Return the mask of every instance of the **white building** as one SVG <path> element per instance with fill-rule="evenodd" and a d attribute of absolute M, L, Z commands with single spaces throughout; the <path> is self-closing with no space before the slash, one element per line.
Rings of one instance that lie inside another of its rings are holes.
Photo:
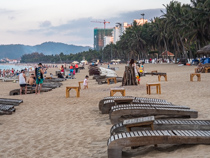
<path fill-rule="evenodd" d="M 116 23 L 117 25 L 113 28 L 112 35 L 113 36 L 105 36 L 104 39 L 104 47 L 112 42 L 115 44 L 120 40 L 120 38 L 126 30 L 126 28 L 131 27 L 131 25 L 126 22 L 122 22 L 124 23 Z M 134 21 L 136 21 L 138 25 L 142 25 L 148 22 L 148 21 L 149 20 L 145 19 L 141 18 L 143 19 L 134 19 Z"/>
<path fill-rule="evenodd" d="M 123 34 L 125 32 L 126 28 L 130 27 L 132 25 L 130 25 L 125 22 L 123 23 L 117 23 L 117 24 L 113 29 L 113 35 L 112 35 L 114 39 L 113 38 L 113 43 L 116 44 L 116 42 L 120 40 L 120 38 Z"/>
<path fill-rule="evenodd" d="M 109 44 L 113 43 L 113 37 L 111 36 L 105 36 L 104 39 L 104 47 Z"/>

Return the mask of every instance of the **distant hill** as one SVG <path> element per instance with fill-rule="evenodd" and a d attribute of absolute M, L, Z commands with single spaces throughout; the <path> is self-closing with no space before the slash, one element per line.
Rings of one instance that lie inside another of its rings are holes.
<path fill-rule="evenodd" d="M 19 57 L 20 59 L 23 54 L 29 54 L 35 52 L 42 53 L 46 55 L 52 55 L 50 54 L 56 55 L 54 54 L 59 54 L 62 52 L 65 54 L 70 54 L 70 53 L 74 54 L 80 52 L 87 51 L 92 47 L 86 46 L 82 46 L 70 45 L 62 43 L 50 42 L 46 42 L 39 45 L 31 46 L 18 44 L 4 45 L 0 45 L 0 59 L 3 58 L 18 59 Z"/>

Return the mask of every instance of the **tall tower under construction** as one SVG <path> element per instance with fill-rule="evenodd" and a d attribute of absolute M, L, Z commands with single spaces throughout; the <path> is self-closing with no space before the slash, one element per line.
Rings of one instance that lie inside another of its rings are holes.
<path fill-rule="evenodd" d="M 100 28 L 94 28 L 94 50 L 98 50 L 97 51 L 101 50 L 104 46 L 104 36 L 112 36 L 112 34 L 113 28 L 108 29 Z"/>

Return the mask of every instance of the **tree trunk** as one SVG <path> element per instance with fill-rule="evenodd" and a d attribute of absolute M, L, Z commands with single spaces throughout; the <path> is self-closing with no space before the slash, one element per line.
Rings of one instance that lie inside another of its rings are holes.
<path fill-rule="evenodd" d="M 181 37 L 179 33 L 178 33 L 180 40 L 183 50 L 184 58 L 188 58 L 187 53 L 186 55 L 185 50 L 183 42 Z"/>
<path fill-rule="evenodd" d="M 166 54 L 167 60 L 168 58 L 168 53 L 166 52 L 168 52 L 167 48 L 167 44 L 166 43 L 165 38 L 163 38 L 164 42 L 164 43 Z"/>
<path fill-rule="evenodd" d="M 178 52 L 180 52 L 179 48 L 176 37 L 175 39 L 176 47 L 177 47 L 177 51 L 175 53 L 175 63 L 177 63 Z"/>

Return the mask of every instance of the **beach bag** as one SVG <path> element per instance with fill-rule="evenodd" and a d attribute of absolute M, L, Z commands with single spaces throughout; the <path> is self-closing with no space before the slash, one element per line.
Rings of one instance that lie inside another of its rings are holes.
<path fill-rule="evenodd" d="M 73 70 L 73 75 L 75 75 L 75 70 Z"/>

